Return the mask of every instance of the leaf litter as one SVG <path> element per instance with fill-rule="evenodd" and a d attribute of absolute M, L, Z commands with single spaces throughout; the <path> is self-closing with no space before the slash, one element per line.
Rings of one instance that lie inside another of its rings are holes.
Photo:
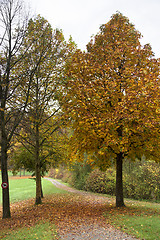
<path fill-rule="evenodd" d="M 137 239 L 118 230 L 113 228 L 106 220 L 105 211 L 112 212 L 112 206 L 114 203 L 114 199 L 109 198 L 95 195 L 95 194 L 79 192 L 76 193 L 57 194 L 49 195 L 43 199 L 43 203 L 40 205 L 34 205 L 34 199 L 31 199 L 12 204 L 11 206 L 12 218 L 10 219 L 0 219 L 0 232 L 5 230 L 10 232 L 23 227 L 29 228 L 43 221 L 48 221 L 56 226 L 57 231 L 60 239 L 71 240 L 81 239 L 85 240 L 93 239 L 91 240 L 106 239 L 131 239 Z"/>

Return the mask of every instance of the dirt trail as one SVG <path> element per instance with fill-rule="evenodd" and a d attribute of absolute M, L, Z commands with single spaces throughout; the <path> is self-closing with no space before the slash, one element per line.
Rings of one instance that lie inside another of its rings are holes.
<path fill-rule="evenodd" d="M 54 179 L 45 178 L 50 181 L 57 187 L 65 190 L 72 193 L 79 198 L 79 202 L 76 209 L 72 208 L 75 204 L 74 202 L 72 207 L 68 206 L 71 212 L 69 214 L 73 217 L 70 220 L 70 216 L 65 211 L 65 218 L 66 218 L 65 222 L 70 222 L 70 225 L 66 226 L 59 226 L 59 235 L 62 240 L 104 240 L 108 239 L 113 240 L 133 240 L 137 239 L 133 237 L 112 227 L 112 226 L 106 223 L 106 219 L 104 218 L 103 213 L 106 209 L 106 204 L 115 204 L 113 199 L 102 196 L 98 196 L 98 195 L 83 191 L 79 191 L 75 189 L 69 187 L 61 183 Z M 76 212 L 78 208 L 81 217 L 76 218 L 77 212 Z M 87 206 L 85 206 L 88 205 L 88 209 Z"/>

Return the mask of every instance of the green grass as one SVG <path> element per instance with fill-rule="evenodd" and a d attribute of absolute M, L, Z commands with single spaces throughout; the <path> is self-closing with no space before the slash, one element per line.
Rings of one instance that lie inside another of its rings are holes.
<path fill-rule="evenodd" d="M 11 203 L 16 202 L 27 199 L 36 197 L 35 196 L 36 186 L 35 180 L 31 179 L 11 179 L 9 180 L 10 192 L 10 199 Z M 66 191 L 56 188 L 52 183 L 45 179 L 42 179 L 42 185 L 44 196 L 49 194 L 58 193 L 63 193 Z M 2 204 L 2 191 L 0 191 L 0 204 Z"/>
<path fill-rule="evenodd" d="M 22 239 L 31 240 L 41 239 L 46 240 L 54 240 L 59 239 L 56 232 L 55 227 L 52 223 L 47 222 L 43 222 L 29 228 L 22 228 L 18 230 L 11 231 L 4 233 L 3 234 L 3 238 L 0 239 L 5 240 L 24 240 Z"/>
<path fill-rule="evenodd" d="M 126 216 L 121 217 L 118 222 L 116 223 L 121 226 L 121 229 L 130 234 L 134 234 L 137 237 L 148 240 L 156 240 L 160 239 L 160 217 L 158 216 L 137 216 L 131 217 L 126 215 Z M 124 224 L 119 224 L 119 221 L 122 223 Z"/>
<path fill-rule="evenodd" d="M 127 207 L 120 209 L 118 209 L 114 207 L 110 207 L 105 215 L 108 222 L 119 229 L 127 233 L 135 236 L 138 238 L 148 240 L 159 240 L 160 238 L 160 204 L 146 202 L 134 201 L 126 200 L 126 203 Z"/>
<path fill-rule="evenodd" d="M 49 181 L 45 179 L 42 179 L 42 184 L 44 191 L 44 195 L 47 195 L 57 193 L 66 193 L 66 191 L 62 189 L 60 189 L 56 187 Z"/>
<path fill-rule="evenodd" d="M 25 170 L 25 173 L 24 170 L 21 170 L 21 176 L 31 176 L 32 174 L 32 172 L 29 172 Z M 12 172 L 13 171 L 8 171 L 8 176 L 10 177 L 14 176 Z M 19 177 L 20 176 L 20 172 L 18 171 L 15 176 Z M 1 169 L 0 171 L 0 178 L 1 176 Z"/>

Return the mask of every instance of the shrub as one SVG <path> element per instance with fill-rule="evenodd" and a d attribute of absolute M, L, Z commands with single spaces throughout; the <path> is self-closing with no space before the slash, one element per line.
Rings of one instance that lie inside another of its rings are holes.
<path fill-rule="evenodd" d="M 103 172 L 97 169 L 96 169 L 90 173 L 86 181 L 85 185 L 85 189 L 88 191 L 90 191 L 98 193 L 103 193 L 113 195 L 115 194 L 115 171 L 111 169 L 109 169 L 105 172 Z"/>
<path fill-rule="evenodd" d="M 124 197 L 131 198 L 139 200 L 143 199 L 156 201 L 160 201 L 160 165 L 156 163 L 151 161 L 145 162 L 141 162 L 135 161 L 137 162 L 126 162 L 124 165 L 123 183 L 124 191 Z M 98 169 L 96 169 L 91 172 L 91 168 L 88 164 L 76 162 L 72 167 L 72 172 L 62 167 L 59 168 L 59 170 L 53 169 L 50 170 L 49 175 L 50 177 L 62 179 L 65 182 L 67 182 L 73 186 L 78 189 L 100 193 L 110 194 L 111 195 L 115 195 L 116 181 L 116 172 L 114 168 L 110 168 L 105 172 L 103 172 Z"/>
<path fill-rule="evenodd" d="M 106 184 L 106 180 L 105 173 L 102 173 L 100 170 L 96 169 L 95 170 L 91 172 L 86 180 L 85 187 L 86 190 L 89 191 L 100 193 L 106 193 L 106 187 L 105 189 Z"/>
<path fill-rule="evenodd" d="M 49 176 L 50 177 L 56 179 L 62 179 L 63 177 L 64 168 L 62 167 L 58 167 L 60 168 L 52 168 L 50 169 L 48 174 Z"/>
<path fill-rule="evenodd" d="M 144 199 L 147 200 L 159 201 L 160 199 L 160 165 L 154 162 L 149 161 L 144 163 L 140 162 L 136 162 L 131 164 L 131 168 L 127 169 L 128 168 L 125 169 L 123 177 L 124 197 L 140 200 Z M 116 172 L 114 168 L 110 168 L 104 173 L 97 169 L 91 172 L 86 180 L 85 186 L 85 190 L 99 193 L 104 193 L 112 195 L 115 195 L 116 181 Z"/>
<path fill-rule="evenodd" d="M 56 169 L 51 168 L 50 170 L 49 168 L 48 176 L 52 178 L 55 178 L 56 170 Z"/>
<path fill-rule="evenodd" d="M 73 186 L 73 184 L 72 173 L 67 169 L 65 169 L 63 173 L 63 176 L 62 181 L 68 183 Z"/>
<path fill-rule="evenodd" d="M 88 176 L 88 175 L 91 171 L 91 166 L 84 161 L 85 162 L 79 163 L 81 162 L 77 162 L 73 165 L 72 166 L 72 182 L 74 187 L 80 190 L 84 190 L 85 189 L 84 185 L 85 187 L 86 180 Z"/>
<path fill-rule="evenodd" d="M 106 186 L 106 193 L 111 195 L 115 195 L 116 185 L 116 173 L 115 169 L 111 168 L 109 168 L 108 170 L 107 168 L 106 175 L 107 179 Z"/>
<path fill-rule="evenodd" d="M 144 163 L 135 165 L 132 171 L 124 174 L 124 196 L 127 197 L 137 199 L 141 199 L 152 200 L 157 201 L 155 200 L 160 200 L 160 165 L 154 162 L 149 161 Z"/>

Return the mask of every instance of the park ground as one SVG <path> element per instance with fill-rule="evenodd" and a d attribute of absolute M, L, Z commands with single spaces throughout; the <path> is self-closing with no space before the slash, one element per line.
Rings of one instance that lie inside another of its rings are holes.
<path fill-rule="evenodd" d="M 159 215 L 160 211 L 160 204 L 156 203 L 151 203 L 128 200 L 125 201 L 127 207 L 120 209 L 115 208 L 115 197 L 106 196 L 99 194 L 87 193 L 82 191 L 78 191 L 53 180 L 53 184 L 47 180 L 45 180 L 54 191 L 50 194 L 46 195 L 41 205 L 34 205 L 34 197 L 26 200 L 20 200 L 17 202 L 13 201 L 11 205 L 12 219 L 0 219 L 0 225 L 1 239 L 9 240 L 16 239 L 48 239 L 46 240 L 55 239 L 64 239 L 68 240 L 77 239 L 91 239 L 95 240 L 106 239 L 147 239 L 156 240 L 160 239 L 160 219 Z M 19 177 L 14 180 L 21 181 L 23 180 Z"/>

